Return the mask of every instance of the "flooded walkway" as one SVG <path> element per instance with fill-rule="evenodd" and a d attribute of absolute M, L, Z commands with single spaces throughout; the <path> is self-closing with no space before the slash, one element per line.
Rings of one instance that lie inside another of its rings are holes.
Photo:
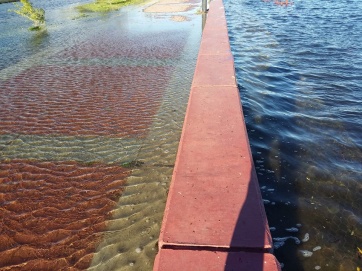
<path fill-rule="evenodd" d="M 40 40 L 42 50 L 26 53 L 15 60 L 10 59 L 0 71 L 0 209 L 0 270 L 151 270 L 157 249 L 157 240 L 178 144 L 201 34 L 201 15 L 197 15 L 200 4 L 195 2 L 172 3 L 163 1 L 151 3 L 140 7 L 131 7 L 106 15 L 93 15 L 89 18 L 68 20 L 59 25 L 60 15 L 74 6 L 49 7 L 50 21 L 47 32 Z M 16 39 L 15 35 L 10 37 L 3 33 L 2 41 Z M 33 34 L 24 33 L 24 39 L 34 39 Z M 8 45 L 1 43 L 2 49 Z"/>

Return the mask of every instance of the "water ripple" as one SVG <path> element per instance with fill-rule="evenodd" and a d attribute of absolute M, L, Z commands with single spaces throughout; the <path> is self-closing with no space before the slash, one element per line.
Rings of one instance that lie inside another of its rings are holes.
<path fill-rule="evenodd" d="M 312 270 L 317 266 L 331 270 L 355 270 L 359 263 L 355 255 L 355 247 L 362 242 L 361 205 L 362 123 L 362 98 L 360 88 L 362 81 L 361 45 L 362 17 L 360 11 L 361 3 L 357 1 L 322 2 L 308 1 L 296 1 L 291 5 L 282 7 L 270 2 L 229 0 L 225 2 L 231 46 L 235 59 L 236 73 L 250 140 L 258 174 L 261 185 L 275 188 L 273 195 L 262 189 L 263 199 L 275 203 L 266 205 L 269 223 L 277 228 L 273 235 L 282 236 L 282 232 L 277 230 L 299 223 L 305 228 L 296 238 L 308 233 L 310 238 L 309 242 L 298 245 L 287 242 L 276 250 L 276 256 L 284 265 L 283 270 Z M 310 251 L 320 246 L 321 250 L 316 252 L 306 261 L 299 251 Z"/>

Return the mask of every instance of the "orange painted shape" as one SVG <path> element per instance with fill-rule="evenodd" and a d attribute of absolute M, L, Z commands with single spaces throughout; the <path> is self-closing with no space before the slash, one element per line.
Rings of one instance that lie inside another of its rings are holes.
<path fill-rule="evenodd" d="M 266 250 L 271 248 L 271 239 L 251 155 L 240 104 L 238 91 L 236 87 L 196 87 L 192 88 L 182 136 L 171 185 L 159 242 L 160 246 L 171 245 L 185 246 L 235 248 Z"/>
<path fill-rule="evenodd" d="M 185 271 L 189 270 L 206 271 L 232 271 L 230 270 L 239 271 L 280 271 L 281 269 L 278 262 L 273 255 L 266 253 L 227 252 L 213 251 L 183 250 L 162 249 L 157 256 L 153 271 Z"/>

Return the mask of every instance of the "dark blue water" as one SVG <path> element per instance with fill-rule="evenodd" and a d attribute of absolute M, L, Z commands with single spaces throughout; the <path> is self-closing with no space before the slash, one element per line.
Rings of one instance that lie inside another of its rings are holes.
<path fill-rule="evenodd" d="M 231 46 L 234 55 L 237 78 L 255 164 L 275 245 L 274 253 L 283 266 L 283 270 L 355 270 L 362 265 L 362 261 L 357 254 L 357 247 L 362 248 L 362 2 L 355 0 L 329 1 L 297 1 L 286 7 L 269 2 L 245 0 L 225 0 Z"/>

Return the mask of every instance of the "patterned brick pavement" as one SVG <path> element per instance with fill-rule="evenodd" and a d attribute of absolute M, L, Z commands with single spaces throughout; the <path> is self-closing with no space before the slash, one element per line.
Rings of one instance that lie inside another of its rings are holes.
<path fill-rule="evenodd" d="M 109 218 L 118 198 L 121 194 L 125 179 L 130 171 L 118 166 L 109 166 L 100 164 L 84 165 L 74 162 L 40 162 L 21 160 L 13 160 L 8 162 L 0 162 L 0 270 L 6 270 L 6 266 L 13 270 L 66 270 L 71 266 L 75 270 L 84 270 L 89 264 L 92 258 L 92 254 L 102 237 L 102 232 L 106 227 L 106 219 Z"/>
<path fill-rule="evenodd" d="M 78 66 L 41 66 L 29 69 L 0 85 L 0 96 L 5 98 L 0 100 L 0 134 L 8 134 L 15 133 L 19 134 L 54 135 L 99 135 L 111 137 L 145 136 L 162 99 L 162 95 L 167 83 L 168 78 L 172 72 L 172 68 L 167 66 L 155 67 L 136 67 Z"/>
<path fill-rule="evenodd" d="M 112 28 L 70 46 L 54 54 L 50 54 L 35 63 L 43 63 L 29 66 L 7 80 L 0 81 L 0 153 L 0 202 L 0 270 L 83 270 L 89 267 L 94 252 L 101 241 L 109 219 L 122 193 L 127 177 L 131 174 L 130 170 L 107 160 L 110 164 L 88 163 L 88 158 L 114 157 L 111 152 L 121 155 L 119 150 L 124 147 L 118 140 L 125 139 L 132 143 L 136 140 L 145 140 L 163 100 L 163 96 L 174 70 L 173 61 L 177 61 L 186 43 L 188 31 L 162 31 L 149 33 L 145 31 L 125 34 L 120 28 Z M 95 138 L 96 147 L 92 141 L 82 142 L 87 138 Z M 131 146 L 127 146 L 125 151 L 129 156 Z M 78 149 L 80 154 L 73 154 Z"/>
<path fill-rule="evenodd" d="M 110 31 L 101 33 L 94 37 L 88 40 L 65 49 L 54 56 L 56 58 L 65 59 L 89 59 L 91 58 L 104 59 L 120 57 L 145 58 L 145 59 L 152 58 L 162 59 L 179 57 L 187 38 L 187 32 L 183 31 L 169 31 L 154 33 L 144 33 L 140 34 L 126 35 L 121 31 L 111 30 Z"/>

